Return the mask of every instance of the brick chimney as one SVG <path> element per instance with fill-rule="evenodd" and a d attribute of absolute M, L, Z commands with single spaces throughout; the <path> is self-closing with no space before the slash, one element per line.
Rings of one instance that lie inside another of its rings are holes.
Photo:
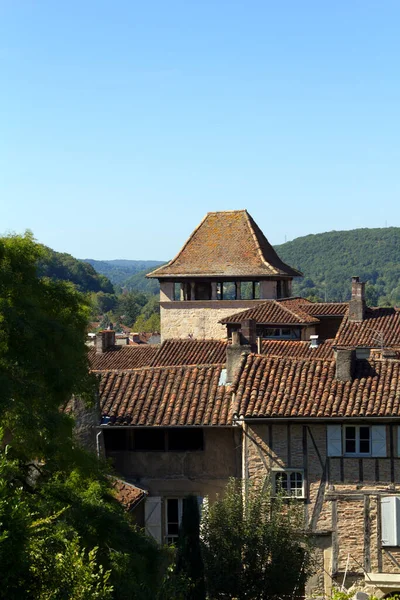
<path fill-rule="evenodd" d="M 243 339 L 241 333 L 237 331 L 232 331 L 232 344 L 227 346 L 226 359 L 226 367 L 227 375 L 226 382 L 227 384 L 232 383 L 238 370 L 239 370 L 242 360 L 244 354 L 246 355 L 251 353 L 252 349 L 251 349 L 250 345 L 242 343 Z"/>
<path fill-rule="evenodd" d="M 252 352 L 257 352 L 256 326 L 256 321 L 253 319 L 246 319 L 241 322 L 241 343 L 250 346 Z"/>
<path fill-rule="evenodd" d="M 355 351 L 351 349 L 339 348 L 336 351 L 336 374 L 335 376 L 338 381 L 346 382 L 350 382 L 353 380 L 355 361 Z"/>
<path fill-rule="evenodd" d="M 96 334 L 95 345 L 96 350 L 96 354 L 102 354 L 115 345 L 115 330 L 104 330 Z"/>
<path fill-rule="evenodd" d="M 351 299 L 349 305 L 349 321 L 356 322 L 360 322 L 364 320 L 365 316 L 365 310 L 366 306 L 365 301 L 365 283 L 359 281 L 359 277 L 352 277 L 352 286 Z"/>

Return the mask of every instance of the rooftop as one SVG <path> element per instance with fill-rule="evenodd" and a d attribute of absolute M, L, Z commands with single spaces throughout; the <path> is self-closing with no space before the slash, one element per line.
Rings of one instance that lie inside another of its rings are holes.
<path fill-rule="evenodd" d="M 279 325 L 314 324 L 319 323 L 319 319 L 310 315 L 308 311 L 309 304 L 305 302 L 300 298 L 290 298 L 292 299 L 272 300 L 267 300 L 253 308 L 236 313 L 225 318 L 220 321 L 223 324 L 229 324 L 240 323 L 246 319 L 254 319 L 256 323 L 263 324 Z"/>
<path fill-rule="evenodd" d="M 209 212 L 194 231 L 178 254 L 169 262 L 146 276 L 160 278 L 173 277 L 242 277 L 291 277 L 302 276 L 300 272 L 285 264 L 279 257 L 255 222 L 246 210 Z"/>
<path fill-rule="evenodd" d="M 347 316 L 343 319 L 335 340 L 335 345 L 340 346 L 354 347 L 360 346 L 376 348 L 385 347 L 392 347 L 396 348 L 400 347 L 400 309 L 394 308 L 366 308 L 364 320 L 359 322 L 355 321 L 350 321 Z"/>

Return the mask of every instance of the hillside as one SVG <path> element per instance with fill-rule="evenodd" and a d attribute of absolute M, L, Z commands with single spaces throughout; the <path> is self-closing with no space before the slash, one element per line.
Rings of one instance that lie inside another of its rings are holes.
<path fill-rule="evenodd" d="M 400 228 L 390 227 L 391 228 L 361 229 L 346 231 L 335 231 L 305 236 L 275 247 L 280 257 L 286 262 L 304 273 L 304 278 L 295 283 L 293 293 L 305 296 L 316 296 L 327 301 L 344 301 L 350 298 L 351 277 L 357 275 L 367 283 L 367 297 L 369 305 L 400 305 Z"/>
<path fill-rule="evenodd" d="M 76 285 L 78 291 L 96 293 L 101 292 L 109 294 L 114 294 L 113 286 L 107 277 L 95 270 L 92 265 L 81 261 L 66 253 L 60 253 L 46 247 L 46 258 L 39 263 L 39 274 L 54 279 L 70 281 Z"/>
<path fill-rule="evenodd" d="M 125 282 L 131 277 L 140 272 L 148 272 L 157 266 L 161 265 L 166 261 L 144 260 L 108 260 L 102 261 L 91 259 L 84 259 L 83 262 L 88 263 L 99 273 L 104 275 L 115 285 L 119 285 L 125 287 Z"/>

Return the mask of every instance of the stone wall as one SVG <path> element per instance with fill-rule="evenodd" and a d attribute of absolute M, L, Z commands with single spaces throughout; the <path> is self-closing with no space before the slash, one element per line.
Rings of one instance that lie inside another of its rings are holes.
<path fill-rule="evenodd" d="M 161 322 L 161 341 L 171 338 L 187 338 L 192 335 L 195 339 L 226 339 L 226 325 L 219 324 L 219 320 L 235 313 L 258 305 L 263 300 L 223 300 L 219 301 L 194 301 L 160 302 Z"/>
<path fill-rule="evenodd" d="M 112 459 L 116 471 L 125 478 L 148 490 L 151 496 L 161 496 L 192 493 L 203 496 L 209 495 L 212 500 L 219 493 L 223 491 L 230 477 L 240 477 L 240 471 L 241 465 L 239 431 L 235 428 L 204 428 L 204 450 L 188 452 L 127 452 L 108 452 L 108 457 Z"/>
<path fill-rule="evenodd" d="M 304 507 L 305 524 L 308 530 L 314 533 L 316 544 L 316 557 L 319 562 L 318 571 L 307 586 L 307 594 L 320 593 L 329 594 L 332 580 L 341 584 L 346 571 L 346 588 L 355 583 L 362 586 L 366 585 L 365 572 L 386 573 L 400 573 L 400 548 L 383 548 L 380 541 L 380 504 L 382 496 L 400 492 L 400 460 L 394 447 L 394 457 L 389 455 L 389 441 L 387 458 L 372 458 L 326 457 L 326 426 L 322 424 L 310 425 L 279 423 L 267 424 L 253 424 L 247 430 L 244 461 L 249 479 L 264 482 L 274 469 L 284 468 L 301 469 L 304 474 L 306 500 L 298 500 Z M 387 440 L 390 439 L 390 425 L 387 429 Z M 326 575 L 327 565 L 332 579 Z M 394 440 L 396 431 L 392 433 Z"/>

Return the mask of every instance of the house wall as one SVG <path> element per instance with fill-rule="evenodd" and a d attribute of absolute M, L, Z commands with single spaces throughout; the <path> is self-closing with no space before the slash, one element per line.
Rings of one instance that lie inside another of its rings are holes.
<path fill-rule="evenodd" d="M 316 545 L 316 556 L 319 566 L 317 574 L 309 581 L 307 593 L 330 593 L 332 580 L 342 584 L 345 571 L 347 571 L 345 584 L 347 588 L 355 582 L 365 586 L 365 572 L 386 573 L 400 573 L 400 548 L 381 548 L 381 532 L 380 503 L 381 497 L 400 492 L 400 460 L 397 456 L 397 426 L 386 425 L 387 458 L 327 457 L 326 424 L 319 424 L 273 423 L 245 425 L 244 462 L 247 477 L 260 482 L 270 475 L 273 468 L 297 468 L 303 470 L 306 500 L 297 500 L 304 507 L 304 517 L 307 528 L 313 532 Z"/>
<path fill-rule="evenodd" d="M 187 338 L 191 335 L 196 339 L 226 339 L 227 335 L 227 330 L 226 325 L 222 325 L 218 321 L 239 311 L 251 308 L 259 304 L 263 300 L 212 300 L 210 301 L 192 301 L 160 302 L 161 324 L 161 341 L 172 338 Z"/>
<path fill-rule="evenodd" d="M 237 428 L 205 428 L 204 433 L 204 450 L 187 452 L 156 452 L 120 451 L 108 452 L 107 456 L 112 459 L 116 471 L 125 478 L 148 490 L 150 496 L 157 496 L 186 495 L 190 493 L 202 496 L 209 496 L 212 501 L 216 494 L 223 491 L 230 477 L 239 477 L 241 468 L 240 445 Z"/>

